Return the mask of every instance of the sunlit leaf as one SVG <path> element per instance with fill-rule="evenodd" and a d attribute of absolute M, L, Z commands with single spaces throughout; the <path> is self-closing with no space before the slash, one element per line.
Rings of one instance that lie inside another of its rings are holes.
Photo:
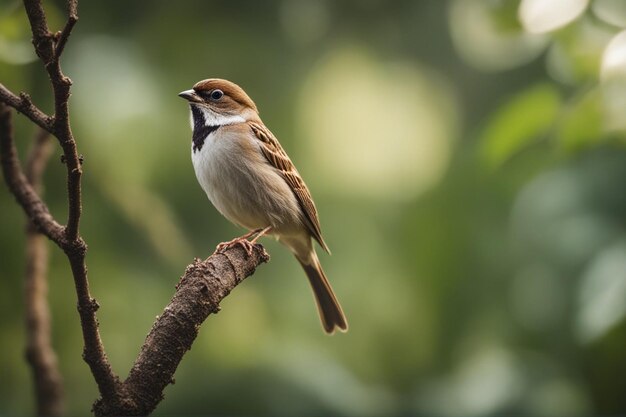
<path fill-rule="evenodd" d="M 602 136 L 603 121 L 602 98 L 599 90 L 595 89 L 588 92 L 578 100 L 575 101 L 564 113 L 560 121 L 557 132 L 557 138 L 561 146 L 566 150 L 578 150 L 590 144 L 597 142 Z"/>
<path fill-rule="evenodd" d="M 598 18 L 612 25 L 626 28 L 626 1 L 622 0 L 595 0 L 592 4 L 592 11 Z"/>
<path fill-rule="evenodd" d="M 607 46 L 602 57 L 601 72 L 601 76 L 604 81 L 610 78 L 626 78 L 626 30 L 616 35 Z"/>
<path fill-rule="evenodd" d="M 567 84 L 576 85 L 591 81 L 595 82 L 598 79 L 603 50 L 615 34 L 615 30 L 593 19 L 581 19 L 566 30 L 559 32 L 550 48 L 547 58 L 547 64 L 550 75 L 556 80 Z"/>
<path fill-rule="evenodd" d="M 307 159 L 316 169 L 321 179 L 327 176 L 325 183 L 343 195 L 350 194 L 390 199 L 409 199 L 433 186 L 441 179 L 448 165 L 452 143 L 456 132 L 456 101 L 449 93 L 446 82 L 435 74 L 410 64 L 390 63 L 369 54 L 367 49 L 347 46 L 334 50 L 313 69 L 302 90 L 299 109 L 299 118 Z M 393 99 L 392 105 L 380 99 L 380 90 Z"/>
<path fill-rule="evenodd" d="M 554 122 L 561 103 L 561 98 L 555 86 L 547 84 L 539 84 L 521 92 L 497 110 L 488 122 L 480 137 L 483 157 L 489 165 L 494 166 L 499 165 L 521 150 L 526 146 L 547 134 Z"/>
<path fill-rule="evenodd" d="M 527 31 L 531 33 L 545 33 L 550 32 L 564 26 L 573 21 L 581 15 L 587 7 L 589 0 L 521 0 L 519 11 L 519 17 L 522 24 Z"/>
<path fill-rule="evenodd" d="M 582 342 L 590 342 L 602 336 L 621 321 L 626 314 L 626 278 L 624 274 L 626 267 L 626 244 L 622 241 L 602 251 L 593 261 L 584 275 L 580 289 L 580 308 L 577 323 L 578 336 Z"/>
<path fill-rule="evenodd" d="M 31 37 L 29 28 L 22 15 L 19 7 L 9 7 L 0 12 L 0 62 L 4 62 L 15 65 L 25 64 L 33 61 L 37 58 L 33 50 L 30 40 Z M 15 4 L 19 6 L 19 2 Z"/>
<path fill-rule="evenodd" d="M 602 58 L 601 73 L 603 101 L 607 119 L 607 128 L 612 131 L 626 131 L 626 29 L 615 36 L 610 42 L 606 48 Z"/>
<path fill-rule="evenodd" d="M 492 1 L 481 0 L 456 0 L 451 3 L 449 11 L 449 24 L 454 45 L 463 59 L 469 64 L 481 70 L 502 70 L 512 68 L 528 62 L 537 57 L 546 46 L 548 40 L 544 36 L 525 33 L 519 25 L 513 25 L 508 17 L 508 7 L 497 8 Z"/>
<path fill-rule="evenodd" d="M 481 0 L 482 3 L 488 8 L 490 17 L 494 25 L 494 27 L 502 33 L 509 32 L 516 34 L 518 34 L 522 28 L 517 16 L 517 12 L 519 5 L 519 0 L 490 1 Z"/>

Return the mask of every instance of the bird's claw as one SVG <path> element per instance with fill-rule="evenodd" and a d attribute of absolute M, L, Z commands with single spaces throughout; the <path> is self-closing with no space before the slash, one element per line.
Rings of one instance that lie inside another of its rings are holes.
<path fill-rule="evenodd" d="M 251 256 L 255 245 L 257 240 L 269 232 L 273 228 L 270 226 L 263 228 L 255 229 L 244 235 L 236 238 L 228 242 L 219 243 L 216 249 L 216 253 L 222 254 L 228 249 L 237 245 L 241 246 L 246 252 L 248 256 Z M 255 237 L 250 241 L 247 239 L 253 236 Z"/>
<path fill-rule="evenodd" d="M 241 246 L 246 252 L 248 256 L 251 256 L 254 248 L 254 243 L 247 240 L 247 238 L 242 236 L 227 242 L 223 242 L 217 245 L 216 253 L 223 254 L 226 250 L 236 246 Z"/>

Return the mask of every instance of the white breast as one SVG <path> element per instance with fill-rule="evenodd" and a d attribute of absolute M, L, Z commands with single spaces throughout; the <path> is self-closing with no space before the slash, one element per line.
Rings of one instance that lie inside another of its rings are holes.
<path fill-rule="evenodd" d="M 270 165 L 262 154 L 255 139 L 250 135 L 241 134 L 240 130 L 222 126 L 207 137 L 200 150 L 192 151 L 192 160 L 197 179 L 210 200 L 222 215 L 232 222 L 248 229 L 254 229 L 272 226 L 276 229 L 289 233 L 291 229 L 300 229 L 302 223 L 299 205 L 293 192 L 275 168 Z"/>
<path fill-rule="evenodd" d="M 231 155 L 235 151 L 231 142 L 219 129 L 210 134 L 205 140 L 202 147 L 198 150 L 194 151 L 192 146 L 192 161 L 197 179 L 209 199 L 218 210 L 223 215 L 233 222 L 238 223 L 231 215 L 231 211 L 229 202 L 229 198 L 224 191 L 228 185 L 228 177 L 231 170 L 229 167 L 233 162 L 227 162 L 232 159 Z"/>

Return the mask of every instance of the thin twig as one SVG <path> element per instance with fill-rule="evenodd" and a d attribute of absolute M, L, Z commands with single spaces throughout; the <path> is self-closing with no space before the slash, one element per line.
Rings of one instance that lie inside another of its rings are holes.
<path fill-rule="evenodd" d="M 76 0 L 70 0 L 69 4 L 70 16 L 61 37 L 63 44 L 59 49 L 56 43 L 56 38 L 49 30 L 41 0 L 23 0 L 27 15 L 30 23 L 33 36 L 33 44 L 36 51 L 47 71 L 53 88 L 55 113 L 53 131 L 63 149 L 66 162 L 68 197 L 68 218 L 65 232 L 69 241 L 78 241 L 79 226 L 81 211 L 81 193 L 80 180 L 82 173 L 75 141 L 70 126 L 68 105 L 70 94 L 71 80 L 63 74 L 60 64 L 61 53 L 78 18 Z"/>
<path fill-rule="evenodd" d="M 46 205 L 40 198 L 29 183 L 21 168 L 14 142 L 10 108 L 0 103 L 0 162 L 6 183 L 18 202 L 40 232 L 59 245 L 64 241 L 64 236 L 63 227 L 54 220 Z"/>
<path fill-rule="evenodd" d="M 21 93 L 20 96 L 13 93 L 0 83 L 0 102 L 12 107 L 23 114 L 40 127 L 51 133 L 53 130 L 54 119 L 43 112 L 37 107 L 33 103 L 29 95 L 25 93 Z"/>
<path fill-rule="evenodd" d="M 68 105 L 70 94 L 71 80 L 63 74 L 60 64 L 61 53 L 55 53 L 56 39 L 49 30 L 41 0 L 23 0 L 33 35 L 33 45 L 49 75 L 54 95 L 54 105 L 55 111 L 53 133 L 63 149 L 67 174 L 68 206 L 68 218 L 64 233 L 64 240 L 60 246 L 67 255 L 73 275 L 78 301 L 78 307 L 83 335 L 84 346 L 83 357 L 90 367 L 103 398 L 117 397 L 119 380 L 112 370 L 101 341 L 96 314 L 99 305 L 90 295 L 85 258 L 87 246 L 79 234 L 79 227 L 81 211 L 81 180 L 82 170 L 74 138 L 71 130 Z M 68 7 L 70 15 L 62 37 L 65 43 L 78 17 L 76 0 L 69 0 Z M 62 47 L 57 51 L 62 52 Z"/>
<path fill-rule="evenodd" d="M 49 75 L 54 95 L 55 114 L 53 118 L 45 116 L 34 107 L 28 96 L 24 94 L 19 98 L 5 88 L 0 89 L 0 97 L 2 101 L 25 113 L 33 121 L 53 134 L 58 140 L 63 150 L 67 172 L 68 210 L 68 221 L 65 227 L 58 224 L 50 214 L 47 207 L 30 185 L 22 172 L 13 142 L 10 111 L 2 104 L 0 111 L 0 147 L 2 167 L 6 182 L 27 215 L 39 229 L 43 233 L 57 244 L 67 255 L 74 279 L 84 343 L 83 358 L 89 365 L 103 398 L 108 399 L 118 395 L 119 380 L 112 370 L 105 353 L 100 337 L 95 313 L 98 307 L 97 302 L 90 296 L 85 257 L 87 246 L 79 234 L 79 226 L 81 210 L 81 188 L 80 181 L 82 172 L 75 142 L 70 125 L 68 104 L 70 93 L 71 80 L 62 73 L 60 62 L 63 45 L 67 40 L 78 17 L 76 0 L 69 0 L 68 7 L 70 16 L 61 37 L 63 43 L 55 55 L 56 40 L 48 28 L 45 12 L 40 0 L 23 0 L 24 5 L 30 24 L 33 37 L 32 41 L 36 52 Z"/>
<path fill-rule="evenodd" d="M 68 20 L 63 30 L 59 34 L 55 49 L 55 58 L 58 60 L 62 54 L 65 46 L 74 26 L 78 20 L 77 7 L 77 0 L 68 0 Z"/>
<path fill-rule="evenodd" d="M 90 295 L 85 258 L 87 247 L 79 232 L 81 209 L 81 162 L 70 126 L 68 101 L 70 96 L 71 80 L 63 74 L 60 64 L 61 55 L 77 19 L 77 0 L 68 0 L 69 17 L 64 29 L 56 36 L 48 30 L 45 13 L 40 0 L 23 0 L 33 35 L 33 45 L 49 76 L 54 94 L 54 117 L 49 117 L 34 106 L 26 93 L 18 97 L 0 84 L 0 162 L 5 181 L 30 220 L 37 226 L 38 230 L 57 244 L 66 253 L 73 274 L 84 343 L 83 358 L 88 364 L 102 397 L 94 404 L 94 412 L 101 416 L 148 415 L 162 399 L 164 388 L 173 381 L 173 375 L 184 354 L 191 346 L 197 335 L 198 328 L 208 315 L 219 310 L 219 302 L 246 277 L 252 274 L 257 266 L 269 258 L 261 246 L 257 245 L 250 256 L 241 247 L 232 247 L 220 254 L 215 254 L 204 261 L 195 261 L 185 272 L 170 303 L 154 324 L 126 381 L 122 383 L 113 372 L 101 341 L 96 317 L 97 303 Z M 68 209 L 67 226 L 63 227 L 51 216 L 47 207 L 25 177 L 18 159 L 14 143 L 11 121 L 11 111 L 8 106 L 22 112 L 35 123 L 55 136 L 62 148 L 67 171 Z"/>
<path fill-rule="evenodd" d="M 80 237 L 73 241 L 68 240 L 64 228 L 55 221 L 44 202 L 40 198 L 29 183 L 21 168 L 14 143 L 11 119 L 11 109 L 0 103 L 0 162 L 6 183 L 29 218 L 36 225 L 38 230 L 57 244 L 67 255 L 73 274 L 78 300 L 78 309 L 80 317 L 84 343 L 83 358 L 88 364 L 99 387 L 101 395 L 105 398 L 115 397 L 118 393 L 119 379 L 114 375 L 107 358 L 100 338 L 97 319 L 95 313 L 98 307 L 97 303 L 90 295 L 85 262 L 86 244 Z"/>
<path fill-rule="evenodd" d="M 36 397 L 38 415 L 56 417 L 65 414 L 64 395 L 62 377 L 58 367 L 57 358 L 51 343 L 50 314 L 47 298 L 48 286 L 47 282 L 48 248 L 46 241 L 29 220 L 27 227 L 25 293 L 26 327 L 27 340 L 26 355 L 32 371 Z M 26 177 L 37 194 L 42 196 L 42 175 L 52 150 L 48 132 L 40 128 L 29 154 L 26 166 Z"/>
<path fill-rule="evenodd" d="M 68 14 L 70 18 L 74 17 L 78 20 L 78 11 L 77 13 L 78 7 L 78 0 L 68 0 Z"/>

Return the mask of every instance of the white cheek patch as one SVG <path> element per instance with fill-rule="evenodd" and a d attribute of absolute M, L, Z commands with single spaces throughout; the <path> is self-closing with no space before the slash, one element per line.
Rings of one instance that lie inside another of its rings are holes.
<path fill-rule="evenodd" d="M 246 122 L 246 119 L 239 115 L 222 115 L 204 107 L 191 105 L 190 108 L 189 120 L 192 131 L 200 126 L 222 126 Z"/>
<path fill-rule="evenodd" d="M 245 122 L 245 120 L 242 116 L 236 115 L 222 115 L 215 112 L 206 108 L 202 107 L 200 108 L 203 113 L 206 126 L 220 126 L 241 123 Z M 192 127 L 193 125 L 193 116 L 192 118 Z"/>

